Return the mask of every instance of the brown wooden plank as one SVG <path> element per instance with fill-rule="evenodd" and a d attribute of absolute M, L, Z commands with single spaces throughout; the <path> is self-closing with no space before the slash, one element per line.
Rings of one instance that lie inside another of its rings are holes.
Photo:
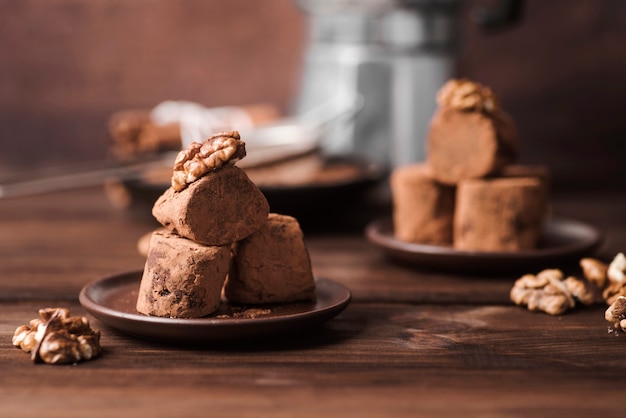
<path fill-rule="evenodd" d="M 355 408 L 362 416 L 378 416 L 383 412 L 396 416 L 408 416 L 412 413 L 446 414 L 463 409 L 471 415 L 487 413 L 510 416 L 568 411 L 579 417 L 592 411 L 614 411 L 620 403 L 620 385 L 624 371 L 624 335 L 608 334 L 600 306 L 557 317 L 527 312 L 520 308 L 496 306 L 471 307 L 455 305 L 353 304 L 341 315 L 317 329 L 283 337 L 199 347 L 164 345 L 130 338 L 116 332 L 94 320 L 92 326 L 101 329 L 104 353 L 99 359 L 73 366 L 33 365 L 27 355 L 8 343 L 14 327 L 30 319 L 40 303 L 5 303 L 1 306 L 3 317 L 0 327 L 2 356 L 5 360 L 0 381 L 3 388 L 3 411 L 16 411 L 21 401 L 32 395 L 38 401 L 21 407 L 28 411 L 50 409 L 59 413 L 68 406 L 82 412 L 93 407 L 95 416 L 113 411 L 171 413 L 176 410 L 186 416 L 195 416 L 197 407 L 209 405 L 240 416 L 249 416 L 260 411 L 275 414 L 299 413 L 306 416 L 345 411 L 346 407 Z M 76 315 L 84 312 L 74 304 L 60 301 Z"/>

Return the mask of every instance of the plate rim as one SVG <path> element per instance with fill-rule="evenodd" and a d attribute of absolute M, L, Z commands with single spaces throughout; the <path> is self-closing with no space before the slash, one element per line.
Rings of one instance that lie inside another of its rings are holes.
<path fill-rule="evenodd" d="M 361 170 L 360 175 L 353 178 L 344 179 L 315 183 L 307 183 L 299 185 L 257 185 L 262 192 L 277 194 L 291 192 L 299 192 L 322 191 L 362 186 L 373 184 L 383 179 L 387 173 L 386 168 L 375 162 L 353 157 L 329 156 L 325 156 L 324 162 L 327 164 L 342 163 L 343 162 L 351 164 Z M 158 183 L 146 181 L 138 179 L 125 180 L 125 184 L 133 189 L 151 191 L 163 191 L 169 187 L 168 183 Z"/>
<path fill-rule="evenodd" d="M 103 289 L 108 290 L 115 287 L 126 286 L 134 282 L 139 286 L 143 270 L 132 270 L 105 276 L 91 281 L 83 286 L 79 294 L 79 302 L 90 314 L 104 324 L 113 328 L 125 334 L 151 340 L 172 341 L 171 337 L 163 336 L 152 331 L 156 328 L 161 328 L 166 331 L 170 330 L 177 334 L 184 334 L 186 329 L 190 331 L 201 329 L 231 330 L 232 337 L 213 336 L 209 333 L 196 336 L 186 341 L 212 341 L 245 338 L 246 334 L 257 335 L 264 335 L 264 333 L 249 333 L 241 331 L 252 326 L 258 328 L 269 325 L 284 325 L 284 328 L 305 321 L 321 318 L 319 322 L 324 322 L 331 319 L 343 311 L 350 303 L 352 299 L 351 291 L 345 285 L 330 279 L 322 277 L 315 277 L 316 291 L 327 291 L 328 285 L 339 292 L 336 301 L 318 308 L 317 303 L 313 309 L 306 311 L 274 316 L 254 318 L 217 318 L 213 317 L 193 318 L 173 318 L 150 316 L 118 310 L 102 303 L 93 297 L 93 292 Z M 130 332 L 128 327 L 120 327 L 119 323 L 136 325 L 145 324 L 148 328 L 145 333 Z"/>
<path fill-rule="evenodd" d="M 546 260 L 584 252 L 591 252 L 599 247 L 604 239 L 603 234 L 596 228 L 586 223 L 563 217 L 553 216 L 545 221 L 543 234 L 548 230 L 563 226 L 570 227 L 583 228 L 589 234 L 589 238 L 570 244 L 559 246 L 512 252 L 494 252 L 458 250 L 450 246 L 441 246 L 406 242 L 398 240 L 391 234 L 385 231 L 393 231 L 392 217 L 386 216 L 370 221 L 365 228 L 366 238 L 371 242 L 394 258 L 394 253 L 401 253 L 407 256 L 430 256 L 440 258 L 454 258 L 467 260 L 480 258 L 494 260 L 501 262 L 505 261 Z"/>

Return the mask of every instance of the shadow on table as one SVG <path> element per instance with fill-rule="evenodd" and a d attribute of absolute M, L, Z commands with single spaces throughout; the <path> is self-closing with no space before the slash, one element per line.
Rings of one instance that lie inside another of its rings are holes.
<path fill-rule="evenodd" d="M 367 320 L 361 316 L 357 317 L 341 316 L 328 322 L 297 330 L 263 336 L 257 336 L 198 342 L 166 342 L 134 337 L 107 326 L 107 331 L 112 333 L 119 337 L 135 344 L 170 350 L 203 350 L 237 352 L 243 353 L 250 352 L 289 351 L 316 348 L 335 345 L 353 339 L 363 332 L 367 326 Z"/>

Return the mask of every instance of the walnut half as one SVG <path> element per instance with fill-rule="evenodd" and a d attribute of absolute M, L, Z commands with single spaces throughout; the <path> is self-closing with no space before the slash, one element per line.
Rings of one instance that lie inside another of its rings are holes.
<path fill-rule="evenodd" d="M 607 305 L 611 305 L 620 296 L 626 296 L 626 256 L 622 253 L 618 253 L 608 265 L 598 260 L 591 258 L 587 258 L 581 259 L 580 264 L 583 270 L 584 275 L 588 280 L 596 285 L 602 292 L 602 297 Z"/>
<path fill-rule="evenodd" d="M 626 296 L 618 296 L 605 312 L 605 319 L 612 325 L 615 330 L 621 330 L 626 332 Z"/>
<path fill-rule="evenodd" d="M 500 110 L 500 105 L 493 91 L 488 87 L 478 83 L 463 78 L 461 79 L 454 79 L 450 80 L 443 85 L 438 92 L 436 98 L 439 106 L 451 108 L 464 111 L 473 111 L 487 113 L 493 113 Z"/>
<path fill-rule="evenodd" d="M 171 181 L 172 188 L 176 191 L 184 190 L 187 186 L 206 174 L 223 166 L 235 164 L 239 160 L 246 156 L 245 142 L 240 139 L 240 134 L 236 131 L 232 132 L 222 132 L 211 136 L 203 143 L 192 142 L 186 149 L 179 152 L 175 161 Z"/>
<path fill-rule="evenodd" d="M 76 363 L 82 360 L 89 360 L 99 355 L 101 351 L 100 342 L 100 332 L 91 329 L 87 317 L 71 317 L 68 310 L 64 308 L 47 308 L 39 310 L 40 318 L 32 319 L 29 325 L 22 325 L 16 329 L 12 341 L 14 346 L 19 347 L 24 351 L 31 353 L 31 357 L 34 362 L 42 362 L 52 364 L 61 364 Z"/>
<path fill-rule="evenodd" d="M 595 285 L 600 289 L 604 288 L 606 284 L 607 278 L 608 265 L 599 260 L 592 258 L 582 258 L 579 263 L 582 269 L 585 278 Z"/>
<path fill-rule="evenodd" d="M 510 292 L 510 298 L 515 304 L 527 306 L 530 311 L 542 311 L 552 315 L 559 315 L 575 307 L 577 302 L 586 305 L 594 303 L 597 299 L 596 291 L 592 284 L 586 280 L 582 280 L 572 276 L 565 278 L 563 272 L 557 269 L 546 269 L 536 275 L 526 274 L 517 280 Z"/>

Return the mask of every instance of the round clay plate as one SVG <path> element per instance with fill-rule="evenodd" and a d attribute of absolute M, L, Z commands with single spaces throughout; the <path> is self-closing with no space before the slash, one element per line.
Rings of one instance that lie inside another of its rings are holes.
<path fill-rule="evenodd" d="M 310 211 L 319 214 L 319 209 L 328 209 L 337 210 L 336 200 L 345 201 L 356 201 L 360 195 L 370 189 L 385 177 L 386 172 L 384 168 L 374 163 L 367 162 L 354 158 L 328 157 L 323 167 L 311 182 L 283 185 L 259 184 L 259 188 L 267 199 L 273 212 L 294 216 L 298 218 Z M 129 180 L 124 183 L 135 200 L 147 204 L 150 208 L 158 198 L 170 185 L 169 180 L 171 169 L 165 177 L 162 173 L 152 178 Z"/>
<path fill-rule="evenodd" d="M 390 219 L 382 219 L 371 222 L 365 229 L 365 234 L 369 241 L 378 247 L 390 258 L 415 265 L 437 270 L 460 272 L 467 274 L 490 272 L 506 272 L 521 271 L 532 272 L 532 268 L 560 268 L 562 263 L 578 262 L 580 258 L 592 253 L 602 243 L 602 236 L 598 230 L 584 223 L 566 219 L 552 218 L 545 223 L 538 247 L 534 249 L 515 252 L 495 252 L 461 251 L 448 246 L 441 246 L 418 244 L 400 241 L 394 237 L 392 222 Z"/>
<path fill-rule="evenodd" d="M 87 284 L 81 291 L 79 297 L 81 305 L 96 318 L 105 324 L 131 336 L 163 342 L 190 343 L 231 340 L 266 336 L 301 329 L 323 323 L 333 318 L 346 308 L 352 298 L 348 288 L 336 282 L 322 278 L 316 278 L 316 301 L 268 305 L 246 306 L 235 306 L 223 301 L 217 313 L 202 318 L 184 319 L 155 317 L 143 315 L 137 312 L 135 305 L 142 275 L 142 271 L 133 271 L 103 278 Z"/>

